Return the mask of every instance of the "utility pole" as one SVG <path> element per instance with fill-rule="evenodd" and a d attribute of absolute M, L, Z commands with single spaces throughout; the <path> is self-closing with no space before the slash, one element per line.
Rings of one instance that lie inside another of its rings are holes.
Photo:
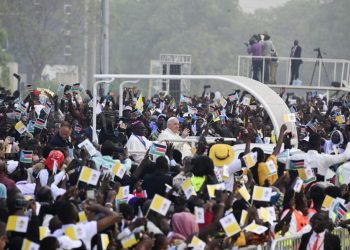
<path fill-rule="evenodd" d="M 102 35 L 101 39 L 102 39 L 101 43 L 102 47 L 101 66 L 102 74 L 108 74 L 109 72 L 109 0 L 102 0 Z M 108 91 L 108 84 L 104 84 L 103 86 L 102 95 L 106 95 Z"/>

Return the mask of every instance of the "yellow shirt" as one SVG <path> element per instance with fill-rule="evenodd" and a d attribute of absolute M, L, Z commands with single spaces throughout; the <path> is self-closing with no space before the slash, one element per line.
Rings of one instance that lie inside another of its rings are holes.
<path fill-rule="evenodd" d="M 258 170 L 259 184 L 261 187 L 264 183 L 266 179 L 268 179 L 270 183 L 270 185 L 273 185 L 278 178 L 278 175 L 276 170 L 276 173 L 269 175 L 270 173 L 266 163 L 271 160 L 274 162 L 276 169 L 278 168 L 278 166 L 277 159 L 275 155 L 270 155 L 266 161 L 267 162 L 263 162 L 259 163 L 258 166 Z"/>

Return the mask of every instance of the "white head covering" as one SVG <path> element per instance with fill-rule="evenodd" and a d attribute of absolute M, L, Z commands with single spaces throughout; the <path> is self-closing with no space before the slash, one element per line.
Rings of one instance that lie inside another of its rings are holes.
<path fill-rule="evenodd" d="M 8 174 L 12 174 L 16 169 L 17 168 L 19 163 L 18 161 L 10 160 L 8 161 L 7 162 L 7 170 Z"/>

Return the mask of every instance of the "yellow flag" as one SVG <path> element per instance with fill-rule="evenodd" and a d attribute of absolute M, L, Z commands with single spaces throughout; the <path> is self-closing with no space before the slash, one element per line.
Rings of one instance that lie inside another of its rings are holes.
<path fill-rule="evenodd" d="M 46 237 L 50 234 L 50 231 L 48 227 L 40 226 L 39 229 L 39 237 L 40 241 Z"/>
<path fill-rule="evenodd" d="M 248 191 L 245 185 L 242 186 L 242 187 L 238 189 L 238 191 L 242 197 L 243 198 L 248 202 L 249 202 L 249 201 L 251 197 L 251 196 Z"/>
<path fill-rule="evenodd" d="M 253 221 L 251 224 L 244 228 L 244 230 L 249 231 L 247 232 L 252 232 L 259 235 L 266 231 L 268 228 L 264 226 L 255 224 Z"/>
<path fill-rule="evenodd" d="M 154 197 L 150 206 L 150 209 L 161 214 L 161 215 L 165 216 L 171 204 L 171 201 L 157 194 Z"/>
<path fill-rule="evenodd" d="M 79 220 L 80 224 L 82 222 L 87 222 L 88 221 L 87 218 L 86 213 L 84 211 L 80 211 L 82 212 L 79 212 Z"/>
<path fill-rule="evenodd" d="M 248 213 L 246 210 L 242 210 L 240 221 L 240 226 L 244 226 L 244 224 L 245 224 Z"/>
<path fill-rule="evenodd" d="M 121 166 L 120 161 L 118 161 L 114 166 L 112 169 L 112 174 L 120 178 L 121 179 L 122 179 L 125 173 L 126 172 L 125 167 Z"/>
<path fill-rule="evenodd" d="M 241 230 L 241 229 L 234 216 L 232 215 L 234 214 L 230 214 L 220 219 L 220 223 L 222 226 L 227 236 L 229 237 L 240 232 Z"/>
<path fill-rule="evenodd" d="M 101 237 L 101 241 L 102 249 L 105 250 L 106 250 L 109 244 L 109 238 L 107 234 L 101 234 L 100 237 Z"/>
<path fill-rule="evenodd" d="M 225 184 L 223 183 L 219 183 L 221 184 L 207 185 L 207 187 L 208 193 L 210 198 L 215 198 L 215 190 L 225 190 Z"/>
<path fill-rule="evenodd" d="M 195 190 L 194 192 L 194 187 L 192 185 L 191 178 L 187 178 L 182 184 L 181 186 L 184 193 L 186 197 L 186 199 L 189 199 L 192 195 L 196 195 Z"/>
<path fill-rule="evenodd" d="M 332 205 L 333 202 L 335 202 L 335 199 L 332 197 L 328 195 L 327 194 L 322 204 L 322 208 L 323 207 L 327 209 L 330 209 Z"/>
<path fill-rule="evenodd" d="M 251 152 L 243 156 L 243 159 L 245 163 L 246 167 L 250 168 L 254 166 L 255 166 L 255 165 L 257 161 L 257 152 Z"/>
<path fill-rule="evenodd" d="M 142 92 L 139 96 L 139 97 L 136 103 L 135 108 L 136 109 L 142 112 L 143 110 L 143 105 L 142 96 Z"/>
<path fill-rule="evenodd" d="M 287 113 L 289 114 L 284 114 L 284 121 L 285 123 L 289 122 L 294 123 L 292 122 L 296 122 L 296 114 L 294 113 Z"/>
<path fill-rule="evenodd" d="M 6 228 L 6 231 L 13 231 L 25 233 L 27 232 L 28 222 L 29 222 L 29 218 L 25 216 L 18 216 L 13 215 L 9 216 Z"/>
<path fill-rule="evenodd" d="M 40 247 L 40 245 L 29 240 L 25 238 L 23 241 L 22 246 L 22 248 L 20 249 L 25 250 L 38 250 Z"/>
<path fill-rule="evenodd" d="M 117 200 L 127 199 L 129 195 L 130 192 L 129 187 L 130 186 L 122 186 L 124 187 L 119 187 L 117 196 L 116 197 Z"/>
<path fill-rule="evenodd" d="M 266 187 L 254 186 L 253 195 L 253 200 L 262 201 L 264 201 L 269 202 L 271 198 L 272 188 Z"/>
<path fill-rule="evenodd" d="M 99 179 L 101 173 L 98 171 L 84 166 L 80 174 L 79 181 L 85 182 L 85 183 L 93 185 L 97 185 L 97 183 Z"/>
<path fill-rule="evenodd" d="M 204 241 L 200 240 L 198 237 L 194 236 L 193 237 L 189 246 L 196 250 L 204 250 L 206 245 Z"/>
<path fill-rule="evenodd" d="M 127 249 L 133 246 L 138 243 L 138 241 L 135 236 L 135 234 L 132 234 L 127 237 L 121 240 L 122 247 L 125 249 Z"/>
<path fill-rule="evenodd" d="M 344 115 L 339 115 L 335 117 L 337 118 L 336 119 L 338 123 L 338 124 L 342 124 L 345 123 L 346 120 L 345 119 Z"/>

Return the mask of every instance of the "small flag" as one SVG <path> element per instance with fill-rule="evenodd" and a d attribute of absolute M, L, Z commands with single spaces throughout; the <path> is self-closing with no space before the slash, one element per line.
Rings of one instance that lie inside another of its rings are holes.
<path fill-rule="evenodd" d="M 254 166 L 257 162 L 257 152 L 251 152 L 243 156 L 243 159 L 245 163 L 246 167 L 250 168 Z"/>
<path fill-rule="evenodd" d="M 225 190 L 225 184 L 223 183 L 219 183 L 221 184 L 207 185 L 207 187 L 208 193 L 210 198 L 214 198 L 216 197 L 215 194 L 215 190 Z"/>
<path fill-rule="evenodd" d="M 47 101 L 46 101 L 44 105 L 44 109 L 43 109 L 46 114 L 49 114 L 51 110 L 52 105 Z"/>
<path fill-rule="evenodd" d="M 221 98 L 219 102 L 222 107 L 225 108 L 227 104 L 227 102 L 224 97 L 221 97 Z"/>
<path fill-rule="evenodd" d="M 217 119 L 218 117 L 219 119 L 220 113 L 219 111 L 214 111 L 216 112 L 212 112 L 213 121 Z"/>
<path fill-rule="evenodd" d="M 125 249 L 127 249 L 137 244 L 138 242 L 134 233 L 132 233 L 132 234 L 121 240 L 122 247 Z"/>
<path fill-rule="evenodd" d="M 205 222 L 205 218 L 204 213 L 205 215 L 204 208 L 202 207 L 194 207 L 195 217 L 197 225 L 198 224 L 204 224 Z"/>
<path fill-rule="evenodd" d="M 260 225 L 258 225 L 253 222 L 254 223 L 252 223 L 243 229 L 246 231 L 251 232 L 252 232 L 259 235 L 265 232 L 268 228 L 264 226 Z"/>
<path fill-rule="evenodd" d="M 304 184 L 308 184 L 314 181 L 316 181 L 316 176 L 315 176 L 313 171 L 309 166 L 308 168 L 300 169 L 298 169 L 298 173 L 300 178 L 303 180 Z"/>
<path fill-rule="evenodd" d="M 187 178 L 181 185 L 183 191 L 185 195 L 186 199 L 188 199 L 193 195 L 195 195 L 194 187 L 193 187 L 191 182 L 191 178 Z"/>
<path fill-rule="evenodd" d="M 265 222 L 274 222 L 276 219 L 276 215 L 274 207 L 262 207 L 258 209 L 258 213 L 259 217 L 260 218 Z"/>
<path fill-rule="evenodd" d="M 50 232 L 49 228 L 44 226 L 40 226 L 39 229 L 39 237 L 40 241 L 46 237 L 50 234 Z"/>
<path fill-rule="evenodd" d="M 166 151 L 167 147 L 164 145 L 154 143 L 151 145 L 150 152 L 148 152 L 152 155 L 159 157 L 160 156 L 165 156 Z"/>
<path fill-rule="evenodd" d="M 344 218 L 345 218 L 348 211 L 344 205 L 339 202 L 334 206 L 333 211 L 335 213 L 336 213 L 337 220 Z"/>
<path fill-rule="evenodd" d="M 25 163 L 32 163 L 33 153 L 33 151 L 29 150 L 21 150 L 20 158 L 20 162 Z"/>
<path fill-rule="evenodd" d="M 342 124 L 346 122 L 345 116 L 343 115 L 337 115 L 336 118 L 336 122 L 337 120 L 338 124 Z"/>
<path fill-rule="evenodd" d="M 136 103 L 135 108 L 136 109 L 142 112 L 143 112 L 143 104 L 144 106 L 142 98 L 142 93 L 141 93 L 138 98 Z"/>
<path fill-rule="evenodd" d="M 236 93 L 234 94 L 228 96 L 228 97 L 231 103 L 232 102 L 237 101 L 239 98 L 238 94 Z"/>
<path fill-rule="evenodd" d="M 254 185 L 253 196 L 253 200 L 269 202 L 271 198 L 272 188 L 267 187 L 255 186 Z"/>
<path fill-rule="evenodd" d="M 71 91 L 81 91 L 82 89 L 80 83 L 74 83 L 71 89 Z"/>
<path fill-rule="evenodd" d="M 245 96 L 242 101 L 242 104 L 245 106 L 249 106 L 250 104 L 250 97 Z"/>
<path fill-rule="evenodd" d="M 27 127 L 24 125 L 22 121 L 20 121 L 15 125 L 15 129 L 21 134 L 22 134 L 27 131 Z"/>
<path fill-rule="evenodd" d="M 221 124 L 224 125 L 226 124 L 226 115 L 220 115 Z"/>
<path fill-rule="evenodd" d="M 64 231 L 65 235 L 66 235 L 73 240 L 78 240 L 86 238 L 86 234 L 85 229 L 82 224 L 74 224 L 76 225 L 69 226 L 64 229 Z"/>
<path fill-rule="evenodd" d="M 59 83 L 58 90 L 56 91 L 61 92 L 65 89 L 64 88 L 65 86 L 62 82 L 60 85 Z"/>
<path fill-rule="evenodd" d="M 319 127 L 319 125 L 317 121 L 313 122 L 311 121 L 307 123 L 306 126 L 307 127 L 308 127 L 315 133 L 316 133 Z"/>
<path fill-rule="evenodd" d="M 297 193 L 299 193 L 300 192 L 303 185 L 303 181 L 302 179 L 298 177 L 296 180 L 295 184 L 294 185 L 293 190 Z"/>
<path fill-rule="evenodd" d="M 35 120 L 34 127 L 39 129 L 42 130 L 45 126 L 45 121 L 42 119 L 38 118 Z"/>
<path fill-rule="evenodd" d="M 13 231 L 17 232 L 26 233 L 29 221 L 29 218 L 25 216 L 18 216 L 12 215 L 8 217 L 8 220 L 6 226 L 6 231 Z"/>
<path fill-rule="evenodd" d="M 89 221 L 87 219 L 86 213 L 84 211 L 80 211 L 79 214 L 79 223 L 85 222 Z"/>
<path fill-rule="evenodd" d="M 26 114 L 27 113 L 27 109 L 26 105 L 22 102 L 20 102 L 20 110 L 22 114 Z"/>
<path fill-rule="evenodd" d="M 16 109 L 16 110 L 13 111 L 15 116 L 15 118 L 19 120 L 21 116 L 21 111 Z"/>
<path fill-rule="evenodd" d="M 294 113 L 290 113 L 288 114 L 284 114 L 284 122 L 287 123 L 287 122 L 294 123 L 297 121 L 296 118 L 296 114 Z"/>
<path fill-rule="evenodd" d="M 75 124 L 74 129 L 75 132 L 80 133 L 82 129 L 82 128 L 79 124 Z"/>
<path fill-rule="evenodd" d="M 157 194 L 155 194 L 155 195 L 150 206 L 150 209 L 156 212 L 157 212 L 162 215 L 165 216 L 169 209 L 171 204 L 171 201 Z"/>
<path fill-rule="evenodd" d="M 106 250 L 108 246 L 110 241 L 109 240 L 108 234 L 100 234 L 100 235 L 102 250 Z"/>
<path fill-rule="evenodd" d="M 40 246 L 40 245 L 25 238 L 23 241 L 21 250 L 39 250 Z"/>
<path fill-rule="evenodd" d="M 322 207 L 326 209 L 330 209 L 330 208 L 334 207 L 335 203 L 337 202 L 336 199 L 335 199 L 332 197 L 328 195 L 327 194 L 322 204 Z"/>
<path fill-rule="evenodd" d="M 112 174 L 120 178 L 121 179 L 123 179 L 124 175 L 125 175 L 126 171 L 125 167 L 120 164 L 120 161 L 117 161 L 117 162 L 112 169 Z"/>
<path fill-rule="evenodd" d="M 27 129 L 29 133 L 34 133 L 34 127 L 35 125 L 33 121 L 31 120 L 28 122 Z"/>
<path fill-rule="evenodd" d="M 244 226 L 244 224 L 245 224 L 248 213 L 246 210 L 242 210 L 240 221 L 240 226 Z"/>
<path fill-rule="evenodd" d="M 101 173 L 98 171 L 84 166 L 82 170 L 81 171 L 79 178 L 79 181 L 85 182 L 85 183 L 93 185 L 97 185 L 97 183 L 99 179 Z"/>
<path fill-rule="evenodd" d="M 31 84 L 27 84 L 26 88 L 27 86 L 27 91 L 30 92 L 34 91 L 33 90 L 32 85 Z"/>
<path fill-rule="evenodd" d="M 198 237 L 194 236 L 193 237 L 190 244 L 189 243 L 189 247 L 192 247 L 193 249 L 194 250 L 204 250 L 206 246 L 205 242 L 201 240 Z"/>
<path fill-rule="evenodd" d="M 288 168 L 289 170 L 293 170 L 304 169 L 304 160 L 290 160 L 290 158 L 287 162 L 288 164 Z"/>
<path fill-rule="evenodd" d="M 229 237 L 238 233 L 242 230 L 241 229 L 235 218 L 232 213 L 220 219 L 220 223 L 224 230 L 227 236 Z"/>
<path fill-rule="evenodd" d="M 123 187 L 119 187 L 118 192 L 116 198 L 118 200 L 122 200 L 127 199 L 130 193 L 129 188 L 129 186 L 121 186 Z"/>
<path fill-rule="evenodd" d="M 270 160 L 266 162 L 266 166 L 268 170 L 268 172 L 267 176 L 269 176 L 273 175 L 277 173 L 277 169 L 275 163 L 274 164 L 273 160 Z"/>
<path fill-rule="evenodd" d="M 180 102 L 183 103 L 187 103 L 191 104 L 192 102 L 191 98 L 183 96 L 182 94 L 180 97 Z"/>
<path fill-rule="evenodd" d="M 239 194 L 243 197 L 242 198 L 248 202 L 249 202 L 249 201 L 251 197 L 251 196 L 248 191 L 245 185 L 242 186 L 242 187 L 238 189 Z"/>

